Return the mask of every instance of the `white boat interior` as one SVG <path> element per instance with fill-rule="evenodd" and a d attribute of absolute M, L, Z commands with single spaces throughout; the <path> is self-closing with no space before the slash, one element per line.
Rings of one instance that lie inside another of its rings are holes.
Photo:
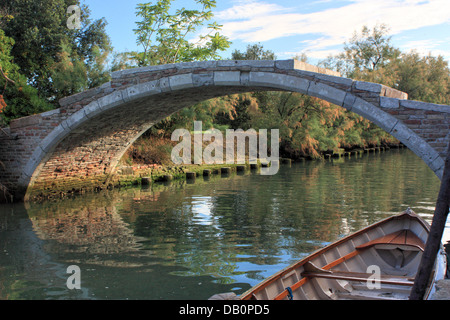
<path fill-rule="evenodd" d="M 254 299 L 261 300 L 280 300 L 284 299 L 299 300 L 344 300 L 349 299 L 404 300 L 408 299 L 425 245 L 430 226 L 410 209 L 402 214 L 388 218 L 342 239 L 316 252 L 304 259 L 282 270 L 240 296 L 244 300 Z M 445 274 L 445 257 L 440 253 L 436 263 L 433 276 L 428 288 L 427 297 L 432 292 L 435 279 L 443 278 Z"/>

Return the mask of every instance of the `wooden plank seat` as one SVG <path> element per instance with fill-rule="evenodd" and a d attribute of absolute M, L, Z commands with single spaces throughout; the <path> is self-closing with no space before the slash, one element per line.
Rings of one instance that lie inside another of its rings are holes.
<path fill-rule="evenodd" d="M 379 248 L 389 249 L 393 247 L 398 248 L 404 250 L 420 251 L 424 251 L 425 246 L 424 242 L 411 231 L 409 230 L 402 230 L 389 234 L 363 244 L 356 247 L 357 250 L 361 250 L 376 246 Z"/>
<path fill-rule="evenodd" d="M 316 278 L 324 278 L 341 280 L 354 281 L 364 282 L 371 281 L 375 281 L 374 274 L 370 273 L 345 272 L 343 271 L 333 271 L 329 273 L 327 272 L 303 272 L 302 276 L 309 278 L 315 277 Z M 407 286 L 413 286 L 414 282 L 413 278 L 403 276 L 381 275 L 380 276 L 378 280 L 380 284 L 398 285 Z"/>

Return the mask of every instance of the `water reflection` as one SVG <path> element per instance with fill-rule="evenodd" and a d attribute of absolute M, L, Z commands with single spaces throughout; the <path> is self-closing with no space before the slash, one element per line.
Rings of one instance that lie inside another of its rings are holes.
<path fill-rule="evenodd" d="M 206 299 L 215 293 L 233 291 L 238 294 L 280 269 L 339 238 L 404 209 L 409 206 L 427 219 L 431 219 L 440 182 L 419 158 L 408 151 L 393 150 L 388 153 L 332 162 L 312 162 L 282 166 L 277 176 L 262 176 L 249 172 L 225 178 L 214 176 L 206 180 L 198 179 L 195 184 L 177 183 L 155 185 L 149 188 L 137 188 L 86 195 L 66 200 L 0 207 L 0 299 Z M 66 268 L 74 263 L 81 268 L 82 291 L 69 291 L 65 285 L 67 277 Z"/>

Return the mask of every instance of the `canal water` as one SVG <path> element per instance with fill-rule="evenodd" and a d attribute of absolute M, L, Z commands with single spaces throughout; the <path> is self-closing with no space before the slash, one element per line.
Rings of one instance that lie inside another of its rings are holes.
<path fill-rule="evenodd" d="M 439 180 L 419 158 L 407 149 L 392 149 L 385 152 L 368 154 L 355 158 L 297 163 L 282 166 L 276 176 L 263 176 L 251 171 L 223 177 L 219 175 L 206 179 L 198 177 L 196 183 L 176 182 L 83 195 L 63 200 L 0 206 L 0 299 L 191 299 L 206 299 L 217 293 L 234 292 L 238 295 L 272 274 L 324 246 L 381 219 L 398 213 L 409 207 L 430 222 L 439 188 Z M 80 272 L 67 273 L 68 267 L 76 265 Z M 70 287 L 80 281 L 80 289 L 68 290 L 67 279 Z"/>

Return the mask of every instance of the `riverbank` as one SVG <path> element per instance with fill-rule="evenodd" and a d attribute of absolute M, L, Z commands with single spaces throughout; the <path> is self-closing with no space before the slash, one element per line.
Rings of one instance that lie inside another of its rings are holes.
<path fill-rule="evenodd" d="M 217 164 L 209 165 L 205 164 L 199 165 L 168 165 L 146 164 L 122 164 L 118 166 L 115 176 L 110 179 L 109 188 L 117 188 L 138 185 L 147 185 L 155 183 L 177 180 L 193 180 L 197 177 L 206 175 L 229 174 L 229 173 L 250 170 L 258 170 L 261 166 L 265 166 L 265 161 L 258 160 L 258 163 L 252 166 L 247 163 L 243 165 L 235 164 Z M 298 159 L 280 158 L 280 164 L 287 164 L 295 162 L 314 161 L 328 161 L 356 157 L 360 157 L 366 154 L 372 154 L 384 152 L 393 149 L 406 148 L 401 143 L 367 148 L 359 148 L 350 150 L 340 149 L 333 151 L 324 152 L 320 158 L 303 157 Z"/>
<path fill-rule="evenodd" d="M 260 159 L 256 165 L 245 164 L 245 165 L 232 164 L 196 165 L 175 165 L 170 161 L 166 161 L 165 164 L 155 164 L 133 163 L 130 158 L 125 158 L 125 160 L 120 162 L 113 174 L 92 177 L 76 176 L 62 180 L 54 179 L 43 185 L 34 185 L 28 194 L 28 201 L 39 202 L 54 199 L 60 199 L 91 192 L 95 192 L 108 189 L 122 188 L 143 185 L 150 185 L 170 181 L 183 181 L 188 180 L 192 183 L 198 176 L 209 175 L 225 175 L 237 172 L 245 172 L 249 170 L 259 170 L 261 166 L 265 165 L 264 159 Z M 344 161 L 345 158 L 360 157 L 367 154 L 384 152 L 392 148 L 405 148 L 402 144 L 395 143 L 378 147 L 348 149 L 338 149 L 322 153 L 319 158 L 307 157 L 303 157 L 294 159 L 280 158 L 280 164 L 288 163 L 310 161 Z"/>

